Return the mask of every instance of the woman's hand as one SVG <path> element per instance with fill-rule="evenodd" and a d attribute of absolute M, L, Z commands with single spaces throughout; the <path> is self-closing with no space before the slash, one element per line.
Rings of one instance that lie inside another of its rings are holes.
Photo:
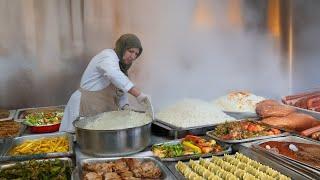
<path fill-rule="evenodd" d="M 139 96 L 136 97 L 136 98 L 140 105 L 141 104 L 143 106 L 144 106 L 149 102 L 147 101 L 151 101 L 150 100 L 149 96 L 141 92 Z"/>

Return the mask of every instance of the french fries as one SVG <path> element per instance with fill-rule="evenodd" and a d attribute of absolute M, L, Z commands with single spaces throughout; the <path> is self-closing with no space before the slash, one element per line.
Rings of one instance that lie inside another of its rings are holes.
<path fill-rule="evenodd" d="M 60 137 L 56 137 L 42 138 L 34 140 L 27 140 L 23 142 L 23 143 L 19 145 L 14 147 L 10 152 L 10 155 L 24 155 L 37 154 L 48 153 L 61 152 L 65 152 L 69 151 L 69 146 L 67 137 L 62 136 Z"/>

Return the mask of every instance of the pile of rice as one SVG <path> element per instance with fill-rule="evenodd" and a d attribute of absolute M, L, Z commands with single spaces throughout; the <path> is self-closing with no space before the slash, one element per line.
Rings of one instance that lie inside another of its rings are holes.
<path fill-rule="evenodd" d="M 108 112 L 102 113 L 96 116 L 89 118 L 83 127 L 84 129 L 99 130 L 116 130 L 130 128 L 142 126 L 151 122 L 151 117 L 147 115 L 144 113 L 139 113 L 132 111 L 110 111 L 112 112 Z"/>
<path fill-rule="evenodd" d="M 255 113 L 256 105 L 259 102 L 265 100 L 265 98 L 258 96 L 255 95 L 251 93 L 245 92 L 232 92 L 213 101 L 213 105 L 223 111 L 236 112 L 250 112 Z"/>
<path fill-rule="evenodd" d="M 209 103 L 201 100 L 195 99 L 185 99 L 181 101 L 171 106 L 170 106 L 156 114 L 156 118 L 164 122 L 171 124 L 175 126 L 184 128 L 216 124 L 223 123 L 227 121 L 231 121 L 235 120 L 235 119 L 227 115 L 219 109 L 215 108 Z"/>

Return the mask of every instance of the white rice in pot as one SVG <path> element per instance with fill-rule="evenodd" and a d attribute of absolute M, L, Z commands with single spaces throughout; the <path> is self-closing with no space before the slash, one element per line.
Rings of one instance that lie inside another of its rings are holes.
<path fill-rule="evenodd" d="M 140 113 L 132 111 L 110 111 L 112 112 L 108 112 L 102 113 L 96 116 L 88 118 L 84 124 L 82 128 L 86 129 L 95 130 L 115 130 L 131 128 L 142 126 L 147 124 L 151 122 L 151 117 L 144 113 Z"/>

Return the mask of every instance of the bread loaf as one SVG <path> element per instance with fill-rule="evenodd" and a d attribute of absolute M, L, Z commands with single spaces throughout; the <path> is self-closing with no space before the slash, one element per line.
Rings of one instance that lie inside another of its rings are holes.
<path fill-rule="evenodd" d="M 270 125 L 276 127 L 281 128 L 285 128 L 291 130 L 300 132 L 307 129 L 311 128 L 315 126 L 320 125 L 320 121 L 317 120 L 311 116 L 306 114 L 293 112 L 287 116 L 281 117 L 271 117 L 262 119 L 262 122 Z"/>

